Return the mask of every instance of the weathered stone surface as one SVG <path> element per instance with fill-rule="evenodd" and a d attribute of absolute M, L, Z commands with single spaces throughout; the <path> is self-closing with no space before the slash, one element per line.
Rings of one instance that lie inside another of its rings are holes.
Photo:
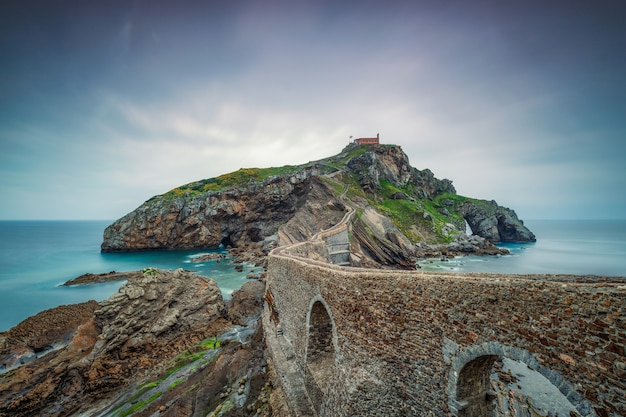
<path fill-rule="evenodd" d="M 373 192 L 380 189 L 380 180 L 386 180 L 397 186 L 403 186 L 410 184 L 417 186 L 420 191 L 419 198 L 431 198 L 438 193 L 445 192 L 456 193 L 451 181 L 446 179 L 442 180 L 435 178 L 433 173 L 427 169 L 420 171 L 410 165 L 407 155 L 398 146 L 385 146 L 383 147 L 372 147 L 372 151 L 350 159 L 347 163 L 347 168 L 358 175 L 359 182 L 366 191 Z M 396 198 L 409 199 L 409 196 L 396 194 Z"/>
<path fill-rule="evenodd" d="M 109 271 L 111 272 L 98 274 L 87 273 L 80 276 L 76 278 L 69 280 L 62 285 L 66 286 L 99 283 L 115 281 L 119 281 L 140 278 L 141 276 L 141 271 L 119 272 L 113 271 Z"/>
<path fill-rule="evenodd" d="M 279 226 L 287 222 L 304 202 L 309 191 L 311 178 L 316 171 L 304 170 L 295 175 L 270 177 L 259 183 L 252 183 L 244 187 L 236 187 L 217 192 L 208 192 L 188 197 L 166 198 L 157 197 L 146 202 L 138 208 L 115 222 L 105 229 L 102 250 L 106 252 L 153 249 L 216 248 L 221 244 L 225 246 L 242 246 L 251 243 L 262 242 L 264 238 L 275 234 Z"/>
<path fill-rule="evenodd" d="M 238 290 L 233 293 L 228 305 L 228 318 L 235 324 L 242 325 L 246 324 L 249 320 L 257 315 L 261 312 L 263 304 L 263 299 L 265 288 L 265 282 L 254 280 L 247 282 Z"/>
<path fill-rule="evenodd" d="M 45 310 L 23 321 L 8 331 L 0 334 L 0 369 L 6 369 L 35 359 L 38 354 L 66 344 L 72 337 L 78 326 L 93 316 L 94 311 L 100 306 L 94 300 L 83 303 L 70 305 L 64 305 L 51 309 Z"/>
<path fill-rule="evenodd" d="M 532 242 L 536 240 L 535 235 L 529 230 L 524 225 L 513 210 L 500 206 L 499 207 L 495 201 L 478 203 L 467 201 L 461 205 L 461 211 L 473 233 L 487 239 L 493 243 L 502 242 Z"/>
<path fill-rule="evenodd" d="M 91 302 L 79 307 L 67 306 L 68 311 L 74 312 L 72 320 L 54 322 L 60 332 L 71 331 L 73 335 L 67 346 L 8 372 L 0 378 L 0 415 L 23 416 L 71 415 L 95 400 L 111 394 L 130 383 L 139 379 L 153 368 L 157 368 L 182 351 L 210 336 L 214 336 L 227 328 L 229 324 L 225 318 L 225 308 L 220 291 L 214 281 L 180 270 L 172 272 L 149 269 L 138 279 L 128 281 L 117 294 L 100 303 Z M 10 331 L 9 340 L 32 333 L 20 330 L 31 327 L 33 334 L 47 334 L 39 327 L 50 321 L 42 320 L 37 326 L 28 324 L 43 318 L 35 316 Z M 53 316 L 62 318 L 67 316 L 61 308 Z"/>
<path fill-rule="evenodd" d="M 545 376 L 577 409 L 581 416 L 620 416 L 626 413 L 623 382 L 620 377 L 625 355 L 626 327 L 626 278 L 538 275 L 446 274 L 342 268 L 309 260 L 304 256 L 289 259 L 290 247 L 269 256 L 267 286 L 274 302 L 265 312 L 266 333 L 274 332 L 285 346 L 275 346 L 299 366 L 304 383 L 322 416 L 371 416 L 404 415 L 426 416 L 467 415 L 456 411 L 465 407 L 467 398 L 488 399 L 488 392 L 478 390 L 495 357 L 506 357 L 520 361 Z M 314 364 L 308 352 L 316 337 L 313 308 L 322 302 L 332 323 L 325 331 L 326 348 L 333 354 L 322 385 L 307 373 Z"/>

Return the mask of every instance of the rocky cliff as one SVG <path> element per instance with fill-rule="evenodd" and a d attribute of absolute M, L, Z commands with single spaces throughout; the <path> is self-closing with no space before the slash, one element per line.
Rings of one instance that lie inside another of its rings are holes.
<path fill-rule="evenodd" d="M 415 256 L 443 253 L 498 253 L 491 244 L 506 241 L 534 241 L 535 237 L 523 224 L 512 210 L 499 206 L 494 202 L 473 199 L 457 195 L 451 181 L 437 179 L 429 169 L 419 170 L 411 166 L 407 156 L 400 147 L 393 145 L 350 145 L 337 155 L 300 166 L 260 169 L 242 169 L 233 173 L 184 185 L 147 201 L 138 208 L 115 222 L 105 230 L 102 248 L 104 252 L 154 249 L 213 248 L 220 246 L 255 248 L 265 253 L 276 245 L 306 240 L 319 231 L 337 223 L 346 211 L 346 203 L 357 210 L 355 241 L 351 247 L 362 261 L 359 266 L 376 266 L 411 265 Z M 465 232 L 467 222 L 474 235 L 483 239 L 468 239 Z"/>

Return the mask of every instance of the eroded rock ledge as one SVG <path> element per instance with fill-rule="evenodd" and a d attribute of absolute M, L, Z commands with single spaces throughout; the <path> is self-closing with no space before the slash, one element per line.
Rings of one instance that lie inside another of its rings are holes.
<path fill-rule="evenodd" d="M 144 385 L 157 390 L 143 408 L 147 416 L 159 410 L 160 416 L 179 416 L 206 415 L 223 402 L 234 401 L 234 406 L 245 410 L 260 407 L 267 410 L 271 388 L 265 370 L 266 365 L 263 358 L 262 331 L 256 320 L 260 314 L 264 284 L 258 281 L 250 281 L 234 294 L 230 306 L 225 303 L 215 281 L 183 270 L 171 271 L 147 269 L 137 278 L 127 281 L 115 295 L 99 303 L 94 301 L 47 310 L 26 320 L 0 336 L 0 362 L 3 368 L 0 378 L 0 416 L 28 416 L 111 415 L 110 406 L 117 401 L 122 409 L 129 409 L 139 387 Z M 41 351 L 62 340 L 66 345 L 20 366 L 14 360 L 24 353 Z M 193 360 L 204 360 L 179 377 L 173 372 Z M 245 325 L 233 332 L 234 322 Z M 166 379 L 173 374 L 177 379 L 171 382 Z M 158 388 L 161 380 L 167 386 Z M 248 334 L 246 341 L 240 334 Z"/>

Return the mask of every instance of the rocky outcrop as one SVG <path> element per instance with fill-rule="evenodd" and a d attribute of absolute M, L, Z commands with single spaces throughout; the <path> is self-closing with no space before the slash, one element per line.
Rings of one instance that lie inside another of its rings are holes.
<path fill-rule="evenodd" d="M 433 173 L 429 169 L 421 170 L 412 167 L 406 154 L 397 146 L 381 146 L 373 147 L 371 151 L 352 158 L 346 164 L 347 168 L 358 176 L 358 180 L 361 186 L 366 192 L 374 193 L 381 189 L 380 181 L 385 180 L 397 187 L 412 185 L 416 187 L 419 198 L 433 198 L 436 194 L 447 192 L 456 193 L 451 181 L 446 179 L 442 180 L 435 178 Z M 351 145 L 343 151 L 354 149 L 357 145 Z M 412 198 L 403 193 L 403 200 Z"/>
<path fill-rule="evenodd" d="M 469 200 L 460 205 L 460 211 L 471 229 L 473 234 L 483 237 L 494 243 L 501 242 L 533 242 L 536 240 L 535 236 L 518 218 L 515 212 L 508 208 L 500 206 L 494 201 L 475 201 Z"/>
<path fill-rule="evenodd" d="M 45 315 L 60 318 L 74 316 L 73 320 L 54 322 L 52 328 L 58 328 L 57 334 L 71 332 L 72 336 L 66 346 L 22 366 L 7 371 L 0 379 L 0 415 L 25 416 L 71 415 L 90 405 L 94 401 L 113 395 L 119 395 L 119 390 L 146 376 L 151 369 L 158 369 L 175 356 L 206 338 L 220 334 L 230 325 L 225 319 L 226 309 L 219 289 L 214 281 L 180 270 L 174 272 L 149 269 L 143 272 L 143 278 L 129 281 L 113 296 L 97 305 L 93 302 L 78 306 L 66 306 L 67 311 L 55 309 Z M 47 342 L 36 342 L 37 346 L 50 344 L 50 340 L 57 339 L 41 328 L 41 324 L 50 322 L 46 319 L 38 325 L 24 323 L 9 331 L 3 354 L 15 344 L 14 339 L 20 338 L 28 345 L 33 345 L 28 341 L 46 338 Z M 43 319 L 41 315 L 30 319 L 35 322 Z M 29 326 L 31 332 L 21 330 Z"/>
<path fill-rule="evenodd" d="M 221 245 L 233 247 L 252 243 L 261 244 L 265 238 L 276 234 L 279 227 L 291 219 L 296 211 L 303 205 L 307 197 L 312 176 L 317 172 L 314 170 L 302 170 L 295 174 L 269 177 L 261 182 L 255 182 L 239 187 L 233 187 L 220 191 L 181 196 L 163 195 L 149 200 L 135 210 L 121 218 L 105 229 L 102 251 L 107 252 L 137 250 L 160 249 L 215 248 Z"/>
<path fill-rule="evenodd" d="M 327 183 L 326 183 L 318 177 L 312 180 L 309 192 L 305 202 L 294 214 L 279 230 L 277 244 L 282 245 L 305 241 L 316 233 L 331 227 L 340 221 L 345 213 L 345 207 L 339 200 Z"/>
<path fill-rule="evenodd" d="M 232 323 L 239 325 L 245 325 L 250 319 L 257 318 L 262 309 L 263 303 L 263 298 L 265 290 L 265 283 L 257 280 L 253 280 L 245 283 L 238 291 L 234 292 L 228 304 L 228 317 Z"/>
<path fill-rule="evenodd" d="M 351 249 L 353 266 L 376 267 L 390 267 L 406 269 L 415 269 L 415 247 L 393 224 L 387 217 L 383 216 L 369 206 L 364 210 L 360 220 L 355 221 L 352 226 L 352 231 L 355 238 Z"/>
<path fill-rule="evenodd" d="M 142 275 L 141 271 L 119 272 L 111 271 L 107 273 L 94 274 L 88 273 L 84 274 L 76 278 L 67 281 L 62 285 L 67 286 L 87 284 L 101 283 L 134 279 L 140 278 Z"/>
<path fill-rule="evenodd" d="M 48 309 L 26 319 L 8 331 L 0 334 L 0 371 L 6 371 L 18 366 L 36 359 L 55 349 L 65 346 L 72 338 L 78 326 L 90 319 L 99 307 L 98 303 L 92 300 L 84 303 L 69 305 L 63 305 L 52 309 Z"/>

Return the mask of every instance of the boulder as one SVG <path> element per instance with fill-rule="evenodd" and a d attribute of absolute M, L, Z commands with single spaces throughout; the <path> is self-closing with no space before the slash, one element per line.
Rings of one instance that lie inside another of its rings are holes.
<path fill-rule="evenodd" d="M 231 298 L 228 303 L 228 317 L 233 324 L 244 325 L 252 319 L 257 317 L 262 312 L 263 300 L 265 289 L 265 282 L 254 280 L 247 282 L 238 290 L 233 293 Z"/>

